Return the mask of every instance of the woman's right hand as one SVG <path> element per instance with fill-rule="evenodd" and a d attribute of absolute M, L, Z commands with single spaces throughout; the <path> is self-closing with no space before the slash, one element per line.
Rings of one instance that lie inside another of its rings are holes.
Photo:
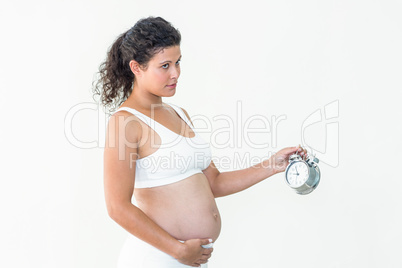
<path fill-rule="evenodd" d="M 200 267 L 201 264 L 207 263 L 212 254 L 213 248 L 203 248 L 202 245 L 210 244 L 212 240 L 206 239 L 191 239 L 185 241 L 182 245 L 177 260 L 182 263 L 194 267 Z"/>
<path fill-rule="evenodd" d="M 268 165 L 273 168 L 274 172 L 277 173 L 284 172 L 289 164 L 289 157 L 293 154 L 297 152 L 303 157 L 307 156 L 307 150 L 306 150 L 299 145 L 295 147 L 290 147 L 284 148 L 279 151 L 272 156 L 271 157 L 268 161 L 272 164 Z"/>

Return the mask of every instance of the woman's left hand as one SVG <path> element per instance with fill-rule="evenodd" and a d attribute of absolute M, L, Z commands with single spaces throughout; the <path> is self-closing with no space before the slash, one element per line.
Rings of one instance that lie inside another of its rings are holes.
<path fill-rule="evenodd" d="M 307 151 L 299 145 L 295 147 L 290 147 L 284 148 L 274 154 L 269 160 L 273 169 L 275 173 L 279 173 L 285 171 L 289 163 L 289 157 L 296 152 L 303 157 L 303 158 L 307 156 Z"/>

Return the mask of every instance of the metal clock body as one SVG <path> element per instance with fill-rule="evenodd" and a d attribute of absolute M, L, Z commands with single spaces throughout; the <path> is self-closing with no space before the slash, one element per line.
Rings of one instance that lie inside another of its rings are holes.
<path fill-rule="evenodd" d="M 319 184 L 321 174 L 318 165 L 317 165 L 319 161 L 316 157 L 312 159 L 308 158 L 305 161 L 299 154 L 292 154 L 289 159 L 289 164 L 286 169 L 285 174 L 285 180 L 287 184 L 299 194 L 304 195 L 311 193 Z"/>

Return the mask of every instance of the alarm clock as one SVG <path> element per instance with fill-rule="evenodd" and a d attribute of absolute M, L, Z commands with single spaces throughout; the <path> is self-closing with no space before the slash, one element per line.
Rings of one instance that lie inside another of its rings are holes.
<path fill-rule="evenodd" d="M 304 159 L 296 153 L 289 157 L 289 164 L 285 171 L 285 180 L 288 185 L 294 190 L 295 190 L 297 194 L 304 195 L 311 193 L 318 186 L 320 179 L 321 174 L 318 165 L 319 160 L 314 157 L 307 157 Z"/>

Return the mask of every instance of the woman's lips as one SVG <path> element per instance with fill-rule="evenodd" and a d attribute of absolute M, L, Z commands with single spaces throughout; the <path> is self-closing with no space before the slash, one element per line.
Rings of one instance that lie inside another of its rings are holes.
<path fill-rule="evenodd" d="M 171 88 L 175 88 L 177 84 L 176 82 L 175 84 L 167 85 L 167 87 Z"/>

